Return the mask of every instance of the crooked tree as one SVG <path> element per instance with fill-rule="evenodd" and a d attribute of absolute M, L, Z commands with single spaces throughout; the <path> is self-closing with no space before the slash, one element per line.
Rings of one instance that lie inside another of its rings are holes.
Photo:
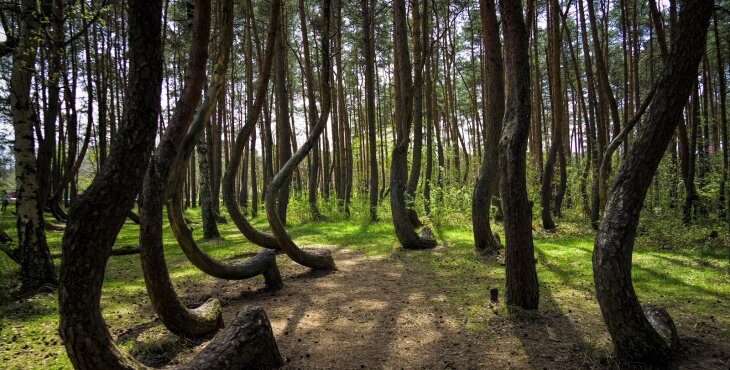
<path fill-rule="evenodd" d="M 699 0 L 685 3 L 681 9 L 679 19 L 667 60 L 657 83 L 657 88 L 648 111 L 648 119 L 637 126 L 632 146 L 626 154 L 615 179 L 608 198 L 603 219 L 596 238 L 593 256 L 594 283 L 603 318 L 611 335 L 617 355 L 624 360 L 666 367 L 672 349 L 671 340 L 660 335 L 644 313 L 634 290 L 631 277 L 631 258 L 641 209 L 655 173 L 675 130 L 696 78 L 697 69 L 703 53 L 709 22 L 713 9 L 713 0 Z"/>

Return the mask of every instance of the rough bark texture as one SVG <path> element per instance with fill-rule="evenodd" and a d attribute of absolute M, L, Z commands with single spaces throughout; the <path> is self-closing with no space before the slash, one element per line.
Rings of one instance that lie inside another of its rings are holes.
<path fill-rule="evenodd" d="M 268 369 L 280 367 L 284 364 L 267 317 L 263 309 L 259 307 L 248 307 L 237 314 L 236 318 L 230 323 L 228 328 L 217 335 L 206 348 L 201 351 L 197 356 L 188 363 L 181 365 L 177 369 Z"/>
<path fill-rule="evenodd" d="M 413 67 L 415 77 L 413 87 L 413 134 L 412 161 L 406 189 L 407 199 L 408 215 L 414 227 L 419 227 L 421 223 L 413 204 L 415 199 L 415 193 L 419 181 L 421 169 L 423 141 L 423 63 L 425 56 L 423 50 L 421 35 L 421 17 L 418 0 L 411 0 L 410 3 L 412 16 L 413 20 L 412 25 L 412 39 L 414 56 Z M 430 16 L 425 13 L 424 18 Z"/>
<path fill-rule="evenodd" d="M 210 146 L 206 140 L 206 136 L 210 136 L 210 130 L 204 130 L 206 135 L 201 132 L 197 148 L 197 152 L 198 164 L 200 172 L 200 184 L 199 182 L 201 213 L 202 218 L 203 236 L 206 239 L 220 239 L 220 233 L 217 227 L 217 220 L 213 198 L 211 171 L 211 164 L 209 160 L 209 152 Z M 210 104 L 213 106 L 215 105 L 215 100 L 212 100 Z M 206 125 L 210 125 L 209 121 Z"/>
<path fill-rule="evenodd" d="M 395 45 L 396 67 L 396 77 L 398 81 L 396 92 L 396 114 L 397 126 L 396 144 L 393 150 L 391 166 L 391 175 L 390 198 L 392 216 L 395 231 L 402 246 L 408 249 L 426 249 L 435 247 L 437 242 L 433 239 L 423 239 L 413 229 L 413 225 L 409 215 L 406 200 L 406 185 L 408 174 L 408 163 L 407 159 L 412 107 L 412 82 L 410 58 L 407 46 L 407 27 L 405 1 L 399 0 L 393 3 L 393 21 Z"/>
<path fill-rule="evenodd" d="M 277 39 L 275 45 L 275 71 L 276 75 L 275 84 L 275 93 L 278 109 L 276 116 L 277 132 L 277 145 L 278 153 L 277 158 L 279 168 L 283 167 L 292 156 L 291 139 L 291 130 L 289 120 L 289 100 L 286 83 L 287 68 L 286 63 L 287 42 L 285 38 L 285 34 L 282 26 L 279 26 Z M 282 223 L 286 226 L 287 220 L 287 211 L 289 200 L 290 187 L 292 180 L 291 175 L 283 183 L 277 197 L 277 212 Z"/>
<path fill-rule="evenodd" d="M 482 32 L 485 47 L 486 85 L 488 91 L 485 124 L 486 137 L 484 155 L 473 194 L 472 203 L 472 217 L 475 247 L 479 254 L 495 254 L 500 250 L 501 246 L 494 237 L 491 229 L 490 218 L 491 201 L 494 178 L 499 176 L 498 157 L 498 147 L 504 113 L 504 75 L 499 28 L 494 0 L 480 0 L 480 9 Z"/>
<path fill-rule="evenodd" d="M 557 158 L 561 154 L 560 161 L 561 174 L 565 167 L 565 159 L 562 155 L 563 147 L 563 127 L 564 123 L 563 94 L 561 76 L 560 58 L 562 47 L 560 21 L 561 11 L 557 0 L 550 0 L 549 5 L 549 17 L 548 67 L 550 76 L 549 80 L 552 124 L 551 135 L 551 142 L 546 161 L 541 187 L 541 212 L 543 228 L 547 230 L 554 230 L 556 226 L 552 218 L 551 210 L 552 204 L 553 177 Z M 560 209 L 560 205 L 556 203 L 556 209 Z"/>
<path fill-rule="evenodd" d="M 294 170 L 314 146 L 319 136 L 324 129 L 329 116 L 331 106 L 330 91 L 330 75 L 331 71 L 330 64 L 329 44 L 331 16 L 331 0 L 325 0 L 323 8 L 324 28 L 323 26 L 321 47 L 322 57 L 321 67 L 322 93 L 322 111 L 316 125 L 312 129 L 307 139 L 292 157 L 286 163 L 273 178 L 267 188 L 265 202 L 268 220 L 274 235 L 280 246 L 292 260 L 300 264 L 314 269 L 325 270 L 337 270 L 330 250 L 323 250 L 315 253 L 304 251 L 296 245 L 286 231 L 276 209 L 276 197 L 281 188 L 291 176 Z"/>
<path fill-rule="evenodd" d="M 539 301 L 539 290 L 536 270 L 532 237 L 532 211 L 527 197 L 526 178 L 526 153 L 531 114 L 530 99 L 530 72 L 528 50 L 528 36 L 523 19 L 521 1 L 502 1 L 500 3 L 505 49 L 506 90 L 507 91 L 506 106 L 500 143 L 500 164 L 506 252 L 506 304 L 527 309 L 537 309 Z"/>
<path fill-rule="evenodd" d="M 61 265 L 61 287 L 59 291 L 60 333 L 72 363 L 76 369 L 140 369 L 146 367 L 118 350 L 103 319 L 100 308 L 100 301 L 104 270 L 114 241 L 137 194 L 129 189 L 139 189 L 154 142 L 159 112 L 162 75 L 161 25 L 162 2 L 131 0 L 128 4 L 129 22 L 130 68 L 128 91 L 123 120 L 105 165 L 89 187 L 71 207 L 67 226 L 62 243 L 64 258 Z M 250 309 L 238 315 L 227 330 L 221 333 L 196 358 L 180 368 L 212 369 L 248 367 L 257 368 L 279 367 L 282 363 L 268 321 L 261 309 Z"/>
<path fill-rule="evenodd" d="M 278 290 L 284 285 L 277 265 L 275 252 L 271 250 L 266 250 L 243 262 L 229 263 L 217 260 L 198 247 L 193 237 L 192 231 L 185 223 L 182 205 L 182 189 L 184 178 L 181 176 L 173 180 L 168 189 L 167 210 L 171 228 L 181 248 L 190 262 L 205 273 L 218 278 L 236 280 L 246 279 L 263 274 L 267 288 L 272 291 Z"/>
<path fill-rule="evenodd" d="M 56 281 L 43 227 L 43 213 L 38 176 L 38 168 L 35 155 L 34 125 L 36 118 L 30 97 L 30 90 L 40 35 L 40 11 L 35 0 L 23 0 L 20 5 L 21 15 L 19 41 L 13 55 L 9 100 L 14 132 L 15 173 L 16 183 L 16 224 L 18 235 L 18 248 L 21 260 L 21 291 L 32 291 L 48 283 L 54 284 Z"/>
<path fill-rule="evenodd" d="M 274 236 L 257 230 L 248 222 L 238 207 L 235 197 L 235 179 L 238 173 L 245 145 L 253 131 L 266 101 L 266 96 L 273 63 L 274 49 L 277 33 L 281 4 L 281 0 L 273 0 L 272 5 L 266 42 L 266 51 L 260 72 L 260 78 L 253 107 L 246 119 L 244 126 L 237 133 L 229 162 L 223 177 L 223 201 L 233 221 L 239 230 L 249 241 L 262 247 L 273 249 L 280 249 L 279 244 Z"/>
<path fill-rule="evenodd" d="M 123 120 L 111 149 L 111 155 L 88 189 L 72 204 L 65 233 L 62 242 L 63 258 L 61 264 L 59 299 L 60 321 L 60 333 L 72 364 L 78 369 L 118 368 L 135 368 L 135 362 L 122 354 L 115 345 L 102 316 L 99 303 L 105 268 L 114 241 L 137 195 L 134 189 L 139 189 L 154 142 L 160 105 L 162 72 L 161 29 L 161 1 L 132 0 L 128 2 L 129 25 L 129 48 L 130 68 L 127 98 Z"/>
<path fill-rule="evenodd" d="M 210 1 L 196 1 L 191 37 L 192 40 L 183 93 L 176 105 L 171 120 L 151 160 L 143 183 L 140 201 L 140 255 L 147 288 L 150 299 L 163 324 L 173 333 L 188 337 L 196 337 L 214 333 L 223 325 L 218 301 L 211 301 L 195 310 L 189 310 L 177 295 L 170 280 L 165 261 L 162 234 L 162 209 L 165 185 L 171 172 L 180 147 L 194 116 L 195 108 L 200 101 L 200 95 L 203 85 L 206 64 L 208 57 L 208 44 L 210 33 Z"/>
<path fill-rule="evenodd" d="M 304 72 L 308 103 L 308 115 L 309 123 L 311 128 L 309 133 L 310 135 L 318 118 L 317 108 L 314 90 L 314 75 L 312 71 L 307 24 L 303 0 L 299 0 L 298 3 L 302 37 L 302 43 L 304 55 Z M 314 145 L 312 151 L 311 165 L 309 166 L 308 191 L 308 199 L 313 220 L 318 220 L 323 219 L 318 207 L 317 195 L 320 165 L 320 156 L 319 139 Z"/>
<path fill-rule="evenodd" d="M 373 27 L 372 26 L 373 18 L 371 8 L 372 3 L 367 0 L 361 0 L 362 22 L 363 48 L 365 56 L 365 82 L 368 137 L 368 150 L 370 171 L 369 186 L 369 201 L 370 219 L 374 221 L 378 218 L 377 214 L 378 198 L 378 181 L 376 129 L 375 122 L 376 109 L 375 104 L 375 51 Z"/>
<path fill-rule="evenodd" d="M 623 162 L 611 189 L 604 216 L 596 238 L 593 256 L 594 281 L 597 297 L 603 317 L 613 341 L 617 356 L 623 360 L 665 366 L 670 358 L 670 348 L 646 318 L 634 291 L 631 279 L 631 259 L 638 221 L 646 193 L 659 163 L 670 141 L 688 98 L 704 48 L 706 35 L 714 2 L 707 0 L 686 2 L 683 8 L 668 59 L 657 84 L 657 89 L 648 112 L 648 119 L 637 127 L 633 143 Z"/>

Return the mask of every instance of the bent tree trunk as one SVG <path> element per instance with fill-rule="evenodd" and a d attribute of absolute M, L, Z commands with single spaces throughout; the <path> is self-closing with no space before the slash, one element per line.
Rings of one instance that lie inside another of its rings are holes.
<path fill-rule="evenodd" d="M 197 3 L 194 17 L 193 38 L 184 93 L 176 105 L 171 122 L 153 157 L 144 183 L 142 199 L 142 224 L 140 230 L 141 257 L 150 299 L 163 323 L 174 333 L 189 337 L 205 335 L 216 330 L 220 324 L 220 311 L 217 301 L 211 301 L 195 310 L 189 310 L 178 297 L 169 279 L 162 244 L 162 207 L 165 184 L 169 184 L 167 194 L 168 215 L 173 232 L 185 254 L 192 263 L 206 273 L 220 278 L 233 279 L 243 279 L 263 274 L 269 287 L 275 290 L 283 286 L 273 253 L 263 253 L 247 261 L 239 263 L 223 263 L 212 258 L 197 247 L 190 231 L 185 224 L 181 206 L 182 186 L 185 176 L 187 158 L 180 155 L 179 150 L 186 143 L 194 142 L 195 130 L 188 132 L 196 112 L 193 108 L 198 105 L 206 63 L 210 24 L 210 0 L 204 0 Z M 212 85 L 212 93 L 206 96 L 208 102 L 211 95 L 217 95 L 225 75 L 232 37 L 232 17 L 233 3 L 229 0 L 224 3 L 224 16 L 220 18 L 224 26 L 222 45 L 214 66 L 215 74 Z M 202 109 L 208 107 L 203 103 Z"/>
<path fill-rule="evenodd" d="M 317 123 L 304 143 L 272 179 L 267 188 L 265 198 L 265 204 L 268 221 L 275 237 L 281 247 L 290 258 L 301 265 L 320 270 L 337 270 L 336 266 L 329 250 L 325 250 L 313 253 L 304 251 L 296 245 L 286 231 L 276 209 L 276 199 L 281 188 L 292 174 L 295 169 L 313 147 L 324 129 L 328 119 L 331 107 L 330 86 L 330 56 L 329 52 L 331 15 L 331 0 L 325 0 L 323 8 L 323 25 L 321 50 L 322 54 L 321 68 L 322 78 L 322 111 Z"/>
<path fill-rule="evenodd" d="M 709 0 L 687 1 L 682 9 L 669 56 L 659 79 L 654 97 L 648 112 L 648 119 L 637 127 L 634 141 L 619 170 L 611 190 L 604 216 L 596 239 L 593 257 L 594 281 L 597 297 L 603 317 L 613 341 L 617 356 L 623 360 L 666 366 L 671 351 L 670 343 L 661 337 L 645 315 L 635 293 L 631 278 L 631 256 L 641 209 L 647 192 L 659 163 L 670 141 L 688 98 L 704 48 L 709 21 L 713 8 L 713 2 Z"/>
<path fill-rule="evenodd" d="M 537 309 L 539 301 L 539 289 L 536 270 L 532 237 L 532 215 L 527 196 L 526 179 L 526 153 L 531 115 L 530 98 L 530 72 L 528 52 L 528 38 L 522 14 L 521 1 L 500 1 L 500 8 L 502 17 L 505 51 L 506 89 L 508 93 L 500 143 L 500 164 L 506 252 L 505 258 L 506 270 L 506 304 L 527 309 Z"/>
<path fill-rule="evenodd" d="M 33 291 L 48 283 L 55 284 L 54 270 L 43 228 L 43 207 L 39 190 L 38 169 L 35 153 L 34 122 L 36 120 L 30 97 L 30 86 L 36 59 L 36 54 L 40 37 L 40 10 L 36 1 L 25 0 L 20 3 L 21 13 L 19 42 L 13 54 L 9 100 L 14 131 L 15 170 L 17 199 L 16 204 L 16 223 L 18 235 L 18 248 L 21 261 L 21 291 Z"/>
<path fill-rule="evenodd" d="M 162 75 L 161 29 L 162 1 L 130 0 L 128 4 L 130 61 L 129 87 L 123 120 L 104 167 L 89 187 L 71 207 L 67 226 L 62 243 L 63 255 L 59 294 L 60 324 L 59 330 L 72 363 L 76 369 L 140 369 L 145 367 L 118 349 L 103 319 L 100 309 L 100 300 L 104 271 L 114 241 L 137 194 L 129 189 L 139 189 L 153 145 L 159 112 Z M 210 344 L 190 362 L 179 368 L 214 369 L 245 367 L 279 367 L 282 363 L 267 319 L 260 307 L 241 312 L 227 330 L 216 336 Z"/>
<path fill-rule="evenodd" d="M 413 137 L 412 160 L 408 182 L 406 187 L 408 214 L 412 224 L 415 227 L 421 226 L 421 222 L 415 209 L 414 204 L 416 191 L 418 184 L 421 171 L 421 166 L 423 142 L 423 67 L 426 56 L 424 50 L 424 46 L 428 49 L 428 45 L 423 45 L 421 37 L 421 18 L 418 0 L 411 0 L 410 4 L 413 18 L 412 29 L 413 36 L 414 64 L 414 70 L 415 78 L 413 86 Z M 430 15 L 425 13 L 424 18 Z"/>
<path fill-rule="evenodd" d="M 143 184 L 140 200 L 140 257 L 150 299 L 163 324 L 172 332 L 179 335 L 190 337 L 206 335 L 216 331 L 223 325 L 218 300 L 212 300 L 195 310 L 189 310 L 177 295 L 171 283 L 165 262 L 162 235 L 162 215 L 163 189 L 169 175 L 172 163 L 193 116 L 194 108 L 199 103 L 208 55 L 207 51 L 210 32 L 210 1 L 206 0 L 196 1 L 193 21 L 192 40 L 183 93 L 176 105 L 170 122 L 158 148 L 151 159 Z"/>
<path fill-rule="evenodd" d="M 252 109 L 246 119 L 244 126 L 238 131 L 230 158 L 222 180 L 222 188 L 223 200 L 232 220 L 242 234 L 251 242 L 265 248 L 280 250 L 279 244 L 274 236 L 255 229 L 246 219 L 238 207 L 235 195 L 235 178 L 237 177 L 245 146 L 254 129 L 266 100 L 267 90 L 272 69 L 275 44 L 279 22 L 279 16 L 281 5 L 281 0 L 273 0 L 266 42 L 266 53 L 260 71 L 261 75 Z"/>
<path fill-rule="evenodd" d="M 486 73 L 484 77 L 487 81 L 487 115 L 485 119 L 487 141 L 485 143 L 484 156 L 472 198 L 472 217 L 475 246 L 477 252 L 484 255 L 497 254 L 501 246 L 492 233 L 490 221 L 490 210 L 494 177 L 498 177 L 498 148 L 504 112 L 504 82 L 501 44 L 494 0 L 480 0 L 480 10 L 482 31 L 485 47 L 486 61 L 485 59 Z"/>
<path fill-rule="evenodd" d="M 408 249 L 428 249 L 436 246 L 436 240 L 429 236 L 421 237 L 414 231 L 406 203 L 406 185 L 408 173 L 407 155 L 413 103 L 412 88 L 411 64 L 407 44 L 407 26 L 405 1 L 399 0 L 393 3 L 393 19 L 396 66 L 396 76 L 399 86 L 396 90 L 397 141 L 392 153 L 390 195 L 392 215 L 395 231 L 402 246 Z"/>
<path fill-rule="evenodd" d="M 185 223 L 183 209 L 182 191 L 185 178 L 183 171 L 181 176 L 173 176 L 167 192 L 167 212 L 172 231 L 181 248 L 189 261 L 195 266 L 207 274 L 222 279 L 239 280 L 246 279 L 263 274 L 267 288 L 273 292 L 283 287 L 283 282 L 277 265 L 275 251 L 269 250 L 262 251 L 252 258 L 242 262 L 230 263 L 223 262 L 215 259 L 199 248 L 194 240 L 192 232 Z"/>

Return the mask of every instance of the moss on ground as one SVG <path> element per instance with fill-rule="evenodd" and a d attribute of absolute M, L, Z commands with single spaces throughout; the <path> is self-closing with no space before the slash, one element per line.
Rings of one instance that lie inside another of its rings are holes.
<path fill-rule="evenodd" d="M 488 293 L 490 288 L 498 288 L 501 296 L 504 292 L 504 267 L 502 261 L 479 259 L 474 256 L 470 223 L 460 221 L 442 222 L 434 226 L 441 245 L 433 252 L 413 252 L 400 249 L 389 220 L 370 223 L 357 217 L 314 222 L 292 217 L 288 229 L 299 243 L 343 246 L 374 256 L 385 256 L 398 260 L 403 267 L 431 272 L 433 294 L 430 303 L 464 320 L 469 330 L 489 332 L 486 318 L 507 313 L 502 304 L 490 305 Z M 724 330 L 721 336 L 730 341 L 730 316 L 718 313 L 730 313 L 730 279 L 728 275 L 727 236 L 719 225 L 692 226 L 688 228 L 656 217 L 642 221 L 634 253 L 634 284 L 641 301 L 658 303 L 667 307 L 678 322 L 711 321 Z M 564 313 L 570 317 L 587 348 L 605 349 L 607 345 L 605 332 L 593 294 L 591 261 L 593 234 L 584 219 L 563 219 L 556 233 L 544 233 L 535 227 L 535 243 L 541 292 L 541 310 Z M 11 299 L 11 291 L 17 288 L 18 267 L 4 255 L 0 254 L 0 362 L 4 368 L 68 368 L 70 364 L 58 334 L 56 293 L 43 293 L 20 300 Z M 114 335 L 128 351 L 133 345 L 133 333 L 148 327 L 155 317 L 147 298 L 137 255 L 112 257 L 107 267 L 102 300 L 103 314 Z M 173 281 L 177 286 L 192 289 L 196 286 L 214 280 L 190 265 L 176 244 L 167 225 L 164 230 L 165 251 Z M 231 222 L 219 225 L 224 240 L 200 242 L 201 247 L 216 258 L 233 257 L 260 249 L 246 241 Z M 117 246 L 137 244 L 138 226 L 128 221 L 116 241 Z M 9 208 L 0 218 L 0 222 L 7 232 L 14 234 L 14 217 Z M 48 241 L 52 252 L 60 252 L 61 231 L 48 232 Z M 188 210 L 185 215 L 193 221 L 194 236 L 201 237 L 199 210 Z M 261 217 L 252 220 L 255 227 L 266 228 L 266 220 Z M 289 215 L 306 214 L 305 209 L 292 209 Z M 719 237 L 710 237 L 711 230 L 721 230 Z M 498 224 L 495 231 L 502 233 Z"/>

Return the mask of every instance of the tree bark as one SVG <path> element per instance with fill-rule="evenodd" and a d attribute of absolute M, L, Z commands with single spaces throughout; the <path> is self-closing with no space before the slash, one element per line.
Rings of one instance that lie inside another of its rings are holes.
<path fill-rule="evenodd" d="M 308 104 L 308 118 L 310 126 L 310 134 L 318 117 L 317 108 L 314 90 L 314 75 L 312 71 L 309 43 L 309 38 L 307 30 L 307 23 L 304 4 L 303 0 L 298 1 L 304 59 L 304 72 Z M 308 179 L 308 199 L 310 206 L 310 211 L 314 220 L 319 220 L 323 218 L 319 209 L 317 199 L 318 184 L 321 158 L 320 153 L 319 141 L 317 141 L 312 150 L 311 164 L 309 168 Z"/>
<path fill-rule="evenodd" d="M 286 71 L 288 66 L 286 66 L 286 45 L 285 34 L 281 25 L 283 23 L 280 19 L 275 49 L 275 92 L 278 109 L 276 117 L 277 133 L 278 164 L 280 168 L 292 157 L 291 136 L 291 130 L 289 124 L 289 100 L 286 83 Z M 284 181 L 277 196 L 277 212 L 282 223 L 286 225 L 290 186 L 292 181 L 291 176 Z"/>
<path fill-rule="evenodd" d="M 393 21 L 395 48 L 395 56 L 398 62 L 395 76 L 398 80 L 396 115 L 397 139 L 393 150 L 391 168 L 390 202 L 393 222 L 396 234 L 402 246 L 408 249 L 428 249 L 436 246 L 436 240 L 432 238 L 423 238 L 413 230 L 412 223 L 409 217 L 406 199 L 406 183 L 408 175 L 407 155 L 413 105 L 411 66 L 409 52 L 407 46 L 407 26 L 405 0 L 396 0 L 393 5 Z"/>
<path fill-rule="evenodd" d="M 678 123 L 696 77 L 696 73 L 704 48 L 709 21 L 713 8 L 713 1 L 702 0 L 684 3 L 680 18 L 667 61 L 657 84 L 657 89 L 648 112 L 648 119 L 637 128 L 633 144 L 626 155 L 613 184 L 596 240 L 593 256 L 594 282 L 597 297 L 603 317 L 613 341 L 617 356 L 623 360 L 667 367 L 671 348 L 647 319 L 637 298 L 631 280 L 631 256 L 641 209 L 654 174 Z"/>
<path fill-rule="evenodd" d="M 130 46 L 129 50 L 130 66 L 128 100 L 125 106 L 125 113 L 117 137 L 112 146 L 111 156 L 102 170 L 89 187 L 71 206 L 67 227 L 62 240 L 63 259 L 61 265 L 59 297 L 60 325 L 59 331 L 66 347 L 70 361 L 76 369 L 111 368 L 134 368 L 134 360 L 122 354 L 115 345 L 101 314 L 100 302 L 104 271 L 112 246 L 137 195 L 135 190 L 139 189 L 154 142 L 160 105 L 162 73 L 161 26 L 161 1 L 150 1 L 130 0 L 128 4 Z"/>
<path fill-rule="evenodd" d="M 54 270 L 43 228 L 43 210 L 35 151 L 34 124 L 36 118 L 30 97 L 30 87 L 35 65 L 41 26 L 40 20 L 41 12 L 36 1 L 25 0 L 20 3 L 21 16 L 19 36 L 19 42 L 13 53 L 9 100 L 14 132 L 14 143 L 16 190 L 16 224 L 18 235 L 18 247 L 21 260 L 21 291 L 34 291 L 46 284 L 56 284 Z"/>
<path fill-rule="evenodd" d="M 550 77 L 549 79 L 552 123 L 551 128 L 551 143 L 548 153 L 541 188 L 541 212 L 543 228 L 547 230 L 553 230 L 556 226 L 553 220 L 551 211 L 553 199 L 552 195 L 553 185 L 553 180 L 556 158 L 560 160 L 561 173 L 565 166 L 565 159 L 560 152 L 564 153 L 563 144 L 563 129 L 565 117 L 563 107 L 563 98 L 560 57 L 562 48 L 562 42 L 560 22 L 561 12 L 558 0 L 550 0 L 549 5 L 549 15 L 548 66 Z M 555 209 L 559 209 L 558 204 Z"/>
<path fill-rule="evenodd" d="M 493 0 L 480 0 L 480 9 L 482 36 L 484 44 L 484 53 L 486 88 L 488 92 L 487 96 L 485 124 L 486 138 L 483 158 L 472 199 L 472 218 L 476 251 L 481 254 L 496 254 L 501 247 L 500 243 L 496 240 L 491 229 L 490 218 L 490 213 L 493 184 L 499 173 L 498 152 L 499 141 L 502 129 L 502 120 L 504 116 L 504 74 L 498 21 L 496 15 L 496 7 Z"/>
<path fill-rule="evenodd" d="M 61 265 L 61 287 L 59 291 L 60 333 L 72 363 L 76 369 L 141 369 L 146 367 L 122 353 L 116 346 L 99 310 L 104 270 L 114 241 L 137 194 L 129 189 L 139 189 L 153 145 L 159 112 L 162 75 L 161 24 L 161 2 L 130 0 L 128 4 L 130 51 L 129 99 L 125 105 L 124 120 L 112 145 L 110 154 L 102 171 L 78 200 L 70 208 L 68 226 L 62 242 L 64 258 Z M 260 307 L 241 312 L 227 330 L 215 337 L 209 345 L 190 362 L 178 368 L 217 369 L 244 367 L 261 368 L 282 366 L 282 362 L 266 317 Z"/>
<path fill-rule="evenodd" d="M 728 170 L 729 166 L 728 155 L 729 152 L 727 143 L 728 139 L 727 105 L 726 100 L 727 90 L 727 86 L 724 67 L 724 61 L 722 57 L 718 27 L 717 16 L 716 11 L 713 18 L 713 32 L 715 41 L 715 45 L 718 73 L 718 78 L 720 101 L 720 118 L 721 122 L 720 129 L 722 140 L 722 153 L 723 165 L 721 181 L 720 182 L 718 210 L 721 218 L 730 217 L 730 198 L 727 194 L 726 185 L 728 177 Z M 727 209 L 725 202 L 726 198 L 728 200 Z M 728 224 L 730 228 L 730 218 L 728 218 Z"/>
<path fill-rule="evenodd" d="M 421 37 L 421 16 L 418 0 L 411 0 L 410 2 L 412 17 L 413 18 L 412 27 L 413 52 L 414 56 L 413 66 L 415 79 L 413 85 L 413 135 L 412 158 L 410 172 L 406 188 L 406 202 L 408 210 L 408 215 L 414 227 L 420 226 L 421 222 L 414 207 L 415 196 L 420 176 L 421 168 L 423 144 L 423 66 L 425 58 L 424 46 Z M 424 18 L 428 16 L 424 14 Z"/>
<path fill-rule="evenodd" d="M 324 250 L 317 252 L 309 252 L 301 250 L 293 241 L 286 231 L 277 213 L 275 201 L 277 193 L 291 176 L 294 170 L 314 146 L 318 137 L 322 132 L 327 122 L 331 106 L 330 86 L 331 80 L 330 75 L 331 69 L 329 48 L 331 33 L 330 29 L 331 19 L 331 0 L 325 0 L 323 8 L 323 16 L 324 20 L 321 45 L 322 59 L 321 63 L 322 97 L 322 111 L 316 125 L 312 129 L 311 133 L 299 149 L 286 163 L 273 178 L 267 189 L 265 203 L 269 224 L 280 246 L 293 261 L 308 267 L 320 270 L 337 270 L 330 250 Z"/>
<path fill-rule="evenodd" d="M 195 310 L 189 310 L 177 295 L 170 280 L 165 261 L 162 234 L 162 208 L 165 185 L 173 168 L 173 164 L 195 114 L 195 108 L 199 102 L 205 74 L 205 69 L 208 56 L 208 44 L 210 32 L 210 0 L 198 0 L 195 4 L 190 53 L 182 95 L 176 105 L 171 119 L 157 149 L 151 159 L 142 187 L 142 193 L 140 197 L 140 257 L 150 300 L 163 323 L 169 330 L 176 334 L 189 337 L 197 337 L 213 333 L 223 325 L 218 300 L 210 301 Z"/>
<path fill-rule="evenodd" d="M 266 42 L 266 52 L 261 65 L 260 76 L 253 105 L 242 128 L 237 133 L 229 162 L 223 177 L 223 200 L 231 218 L 241 233 L 250 241 L 260 246 L 271 249 L 280 249 L 279 244 L 275 237 L 257 230 L 248 222 L 241 212 L 235 200 L 234 181 L 237 176 L 243 153 L 244 146 L 251 135 L 265 105 L 269 81 L 273 64 L 275 42 L 277 37 L 281 0 L 273 0 L 272 5 Z"/>
<path fill-rule="evenodd" d="M 539 289 L 536 270 L 532 237 L 532 211 L 527 199 L 526 176 L 526 153 L 531 114 L 530 99 L 530 73 L 528 49 L 528 37 L 522 14 L 521 1 L 500 1 L 500 8 L 502 19 L 505 53 L 506 86 L 507 96 L 500 146 L 500 156 L 501 182 L 503 193 L 504 226 L 506 249 L 506 303 L 511 306 L 517 306 L 524 309 L 537 309 L 539 301 Z"/>
<path fill-rule="evenodd" d="M 378 201 L 378 183 L 377 148 L 375 118 L 376 113 L 375 104 L 375 85 L 374 87 L 375 60 L 374 29 L 373 27 L 374 17 L 371 10 L 373 2 L 366 0 L 361 0 L 361 6 L 363 27 L 362 31 L 363 43 L 363 48 L 365 56 L 365 80 L 366 102 L 366 110 L 368 133 L 368 150 L 370 170 L 369 193 L 369 206 L 370 218 L 373 222 L 378 219 L 377 211 Z M 310 106 L 313 104 L 310 98 Z"/>

